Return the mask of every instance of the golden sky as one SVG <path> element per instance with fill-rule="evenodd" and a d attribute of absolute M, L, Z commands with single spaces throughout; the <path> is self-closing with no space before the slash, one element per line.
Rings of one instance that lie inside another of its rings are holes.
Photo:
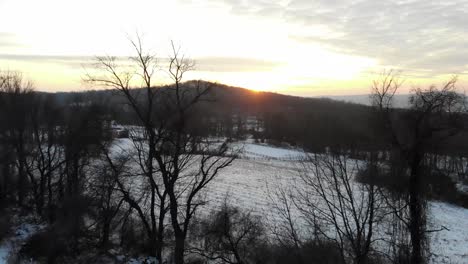
<path fill-rule="evenodd" d="M 203 79 L 247 88 L 306 96 L 360 94 L 368 93 L 371 79 L 384 68 L 400 69 L 407 80 L 407 87 L 439 82 L 451 74 L 459 74 L 462 81 L 468 72 L 468 0 L 434 2 L 425 0 L 394 1 L 390 0 L 288 0 L 217 0 L 198 1 L 180 0 L 82 0 L 78 1 L 60 0 L 0 0 L 0 66 L 0 70 L 19 70 L 36 84 L 37 90 L 60 91 L 91 89 L 80 80 L 95 55 L 131 56 L 131 50 L 127 37 L 137 32 L 142 36 L 145 46 L 162 58 L 169 56 L 170 40 L 183 47 L 183 52 L 196 61 L 196 69 L 186 79 Z M 163 73 L 158 73 L 161 82 L 167 79 Z"/>

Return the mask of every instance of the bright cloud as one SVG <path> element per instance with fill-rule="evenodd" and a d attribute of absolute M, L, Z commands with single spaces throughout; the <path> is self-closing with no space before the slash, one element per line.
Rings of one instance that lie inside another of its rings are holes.
<path fill-rule="evenodd" d="M 84 67 L 94 55 L 108 55 L 125 56 L 131 54 L 126 35 L 138 31 L 143 35 L 146 45 L 160 57 L 169 55 L 169 41 L 173 40 L 183 46 L 186 54 L 197 61 L 197 70 L 188 76 L 192 78 L 201 78 L 261 90 L 270 90 L 293 94 L 308 95 L 346 93 L 364 93 L 368 92 L 369 74 L 383 68 L 399 68 L 415 83 L 434 82 L 449 74 L 456 73 L 462 76 L 468 72 L 468 2 L 463 0 L 436 1 L 410 0 L 395 1 L 355 0 L 251 0 L 195 1 L 139 0 L 132 1 L 116 0 L 93 0 L 71 1 L 49 0 L 36 1 L 28 0 L 0 0 L 0 9 L 5 11 L 0 18 L 0 68 L 18 69 L 27 72 L 41 90 L 87 89 L 80 81 Z"/>

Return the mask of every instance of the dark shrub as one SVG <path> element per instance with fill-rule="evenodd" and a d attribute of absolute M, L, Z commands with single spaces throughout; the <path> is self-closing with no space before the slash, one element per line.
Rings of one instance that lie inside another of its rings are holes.
<path fill-rule="evenodd" d="M 151 253 L 149 243 L 146 235 L 142 231 L 140 227 L 143 226 L 138 223 L 138 221 L 131 216 L 130 216 L 122 223 L 120 231 L 120 246 L 128 252 L 135 255 L 146 254 Z"/>
<path fill-rule="evenodd" d="M 12 225 L 10 216 L 5 210 L 1 210 L 0 213 L 0 241 L 1 241 L 5 238 L 11 234 L 12 229 Z"/>
<path fill-rule="evenodd" d="M 275 260 L 274 263 L 281 264 L 291 264 L 312 263 L 335 264 L 342 264 L 343 262 L 337 245 L 331 242 L 319 241 L 313 240 L 315 241 L 308 241 L 305 243 L 298 249 L 291 246 L 279 245 L 272 247 L 271 251 L 273 254 L 272 258 Z"/>
<path fill-rule="evenodd" d="M 441 171 L 435 170 L 430 170 L 429 168 L 425 168 L 425 174 L 423 178 L 424 182 L 424 190 L 427 196 L 433 199 L 448 201 L 455 201 L 457 194 L 457 190 L 455 182 L 446 174 Z"/>
<path fill-rule="evenodd" d="M 455 199 L 454 203 L 462 207 L 467 208 L 468 208 L 468 194 L 467 194 L 463 192 L 458 191 Z"/>
<path fill-rule="evenodd" d="M 23 246 L 20 251 L 20 255 L 28 259 L 32 258 L 32 259 L 48 263 L 54 263 L 61 262 L 65 256 L 71 255 L 73 253 L 68 239 L 67 234 L 54 228 L 47 229 L 49 230 L 41 232 L 35 234 L 30 237 Z"/>
<path fill-rule="evenodd" d="M 404 170 L 392 169 L 386 169 L 381 166 L 377 164 L 368 164 L 367 166 L 359 170 L 354 178 L 358 182 L 366 184 L 373 184 L 377 186 L 383 187 L 390 191 L 394 193 L 402 193 L 406 191 L 408 184 L 408 177 L 406 173 L 402 172 Z"/>
<path fill-rule="evenodd" d="M 229 205 L 225 202 L 221 208 L 212 212 L 209 219 L 203 219 L 198 223 L 193 225 L 192 230 L 195 230 L 192 239 L 199 245 L 192 251 L 207 259 L 223 259 L 233 261 L 233 263 L 265 263 L 265 256 L 263 253 L 266 247 L 266 237 L 264 228 L 260 217 L 251 214 L 251 213 Z"/>

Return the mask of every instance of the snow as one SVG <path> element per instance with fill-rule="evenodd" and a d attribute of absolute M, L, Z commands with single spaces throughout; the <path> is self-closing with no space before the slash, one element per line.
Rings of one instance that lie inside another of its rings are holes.
<path fill-rule="evenodd" d="M 128 138 L 117 138 L 119 139 L 115 139 L 109 150 L 111 154 L 118 155 L 122 153 L 124 153 L 134 149 L 134 144 L 132 140 Z"/>
<path fill-rule="evenodd" d="M 147 264 L 145 263 L 152 264 L 156 264 L 158 263 L 156 258 L 155 257 L 149 258 L 151 257 L 141 257 L 137 259 L 131 259 L 126 263 L 131 264 Z"/>
<path fill-rule="evenodd" d="M 278 216 L 272 206 L 268 191 L 280 186 L 286 188 L 293 188 L 295 180 L 298 175 L 299 161 L 303 159 L 306 155 L 302 150 L 282 148 L 249 142 L 234 142 L 230 146 L 240 149 L 240 156 L 230 166 L 221 171 L 217 178 L 208 186 L 207 197 L 208 203 L 199 213 L 206 216 L 216 209 L 227 199 L 232 204 L 259 216 L 266 222 L 271 222 L 277 220 Z M 468 263 L 468 209 L 463 208 L 432 200 L 429 204 L 429 224 L 431 229 L 442 229 L 442 231 L 432 233 L 431 242 L 432 254 L 431 263 Z M 39 225 L 23 224 L 16 228 L 15 236 L 0 242 L 0 264 L 6 264 L 10 255 L 17 251 L 25 240 L 40 229 Z M 130 152 L 135 147 L 130 139 L 116 139 L 111 149 L 113 155 L 125 152 Z M 145 259 L 137 258 L 130 263 L 143 263 Z"/>
<path fill-rule="evenodd" d="M 262 159 L 268 159 L 291 160 L 300 160 L 306 157 L 306 154 L 302 151 L 294 149 L 289 149 L 281 148 L 265 145 L 256 144 L 252 143 L 236 143 L 231 147 L 240 148 L 241 150 L 241 157 L 245 158 Z"/>
<path fill-rule="evenodd" d="M 9 259 L 11 255 L 18 250 L 25 241 L 32 235 L 41 229 L 44 226 L 32 224 L 24 223 L 16 227 L 16 231 L 14 236 L 3 240 L 0 244 L 0 264 L 5 264 L 9 263 Z"/>
<path fill-rule="evenodd" d="M 277 186 L 290 187 L 294 184 L 294 178 L 298 176 L 298 164 L 291 157 L 298 158 L 305 154 L 300 151 L 259 145 L 247 143 L 244 147 L 244 154 L 229 167 L 223 170 L 209 188 L 209 204 L 202 213 L 206 215 L 210 210 L 217 208 L 227 197 L 229 202 L 262 217 L 266 220 L 273 220 L 277 218 L 271 206 L 268 190 Z M 437 201 L 429 201 L 429 218 L 430 228 L 435 230 L 444 227 L 442 231 L 432 233 L 431 246 L 432 254 L 430 263 L 468 263 L 468 209 Z"/>
<path fill-rule="evenodd" d="M 277 220 L 278 216 L 272 206 L 268 191 L 280 186 L 286 188 L 293 188 L 295 180 L 299 174 L 300 162 L 307 154 L 298 149 L 291 149 L 277 147 L 245 141 L 231 143 L 231 147 L 239 150 L 239 158 L 234 161 L 231 166 L 221 170 L 217 178 L 208 186 L 207 195 L 208 204 L 199 211 L 201 215 L 208 216 L 213 210 L 218 208 L 227 198 L 229 203 L 242 208 L 258 216 L 267 223 Z M 431 263 L 468 263 L 468 210 L 445 203 L 432 201 L 429 204 L 429 218 L 430 228 L 437 229 L 444 227 L 442 231 L 432 233 L 431 247 L 433 254 L 431 258 Z M 117 139 L 111 149 L 113 155 L 125 152 L 129 153 L 135 147 L 130 139 Z M 140 185 L 135 182 L 133 184 Z"/>
<path fill-rule="evenodd" d="M 468 195 L 468 185 L 463 184 L 461 183 L 457 183 L 456 186 L 457 190 L 461 192 L 467 193 Z"/>
<path fill-rule="evenodd" d="M 294 161 L 303 160 L 307 155 L 306 153 L 300 150 L 296 149 L 288 149 L 270 146 L 262 144 L 252 143 L 248 141 L 242 142 L 231 143 L 230 146 L 234 151 L 239 154 L 240 158 L 244 159 L 267 160 L 273 160 Z M 124 152 L 128 152 L 134 148 L 134 144 L 132 140 L 127 138 L 114 139 L 114 143 L 111 147 L 111 153 L 118 154 Z M 212 139 L 218 143 L 214 144 L 217 146 L 222 142 L 218 139 Z"/>
<path fill-rule="evenodd" d="M 231 143 L 231 147 L 239 150 L 240 155 L 230 166 L 221 171 L 216 179 L 208 186 L 207 195 L 208 204 L 200 211 L 200 215 L 209 215 L 213 209 L 217 209 L 225 200 L 250 212 L 255 215 L 261 216 L 263 221 L 270 222 L 279 218 L 271 206 L 271 200 L 269 196 L 269 191 L 279 186 L 286 188 L 293 188 L 300 164 L 299 162 L 305 158 L 307 154 L 298 149 L 284 148 L 277 147 L 246 141 Z M 440 231 L 431 233 L 431 263 L 468 263 L 468 209 L 437 201 L 430 201 L 428 210 L 429 214 L 429 228 Z M 14 236 L 0 242 L 0 264 L 7 264 L 11 254 L 12 256 L 28 238 L 43 227 L 32 224 L 22 224 L 15 228 Z M 129 139 L 116 139 L 111 147 L 112 154 L 117 155 L 123 152 L 131 152 L 134 147 L 133 142 Z M 131 263 L 142 263 L 146 260 L 141 258 L 131 259 Z M 457 186 L 462 189 L 467 186 Z"/>
<path fill-rule="evenodd" d="M 468 209 L 441 202 L 434 202 L 430 202 L 429 210 L 430 214 L 430 222 L 433 229 L 439 229 L 442 227 L 449 229 L 434 233 L 432 239 L 432 248 L 434 255 L 432 258 L 433 263 L 468 263 Z"/>
<path fill-rule="evenodd" d="M 10 251 L 8 247 L 4 245 L 1 245 L 0 248 L 0 264 L 5 264 L 8 262 L 6 262 Z"/>
<path fill-rule="evenodd" d="M 289 149 L 260 144 L 249 141 L 231 143 L 231 147 L 239 150 L 239 157 L 228 167 L 221 171 L 216 179 L 208 187 L 207 196 L 208 204 L 199 211 L 200 216 L 208 216 L 213 210 L 218 208 L 227 198 L 229 203 L 244 209 L 258 216 L 268 224 L 277 220 L 278 216 L 272 207 L 269 191 L 279 186 L 286 188 L 293 188 L 295 180 L 298 175 L 299 161 L 303 160 L 306 155 L 303 151 L 296 149 Z M 442 231 L 432 233 L 431 246 L 432 250 L 431 263 L 468 263 L 468 210 L 442 202 L 432 201 L 429 204 L 429 223 L 431 229 L 443 229 Z M 128 139 L 117 139 L 112 149 L 115 154 L 130 150 L 134 147 L 132 141 Z"/>

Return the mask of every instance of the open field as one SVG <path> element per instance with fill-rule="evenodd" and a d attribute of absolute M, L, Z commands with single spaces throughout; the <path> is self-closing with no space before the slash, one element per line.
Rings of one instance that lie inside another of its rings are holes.
<path fill-rule="evenodd" d="M 210 186 L 209 197 L 210 202 L 205 210 L 219 206 L 227 196 L 231 203 L 262 216 L 266 219 L 274 219 L 273 211 L 270 205 L 270 201 L 267 190 L 280 184 L 294 184 L 294 177 L 298 176 L 299 163 L 279 160 L 288 157 L 292 154 L 300 154 L 297 151 L 245 144 L 249 152 L 244 154 L 242 158 L 235 160 L 233 164 L 221 172 L 214 184 Z M 432 200 L 429 204 L 429 218 L 430 226 L 436 229 L 443 227 L 447 229 L 432 234 L 431 247 L 433 252 L 432 263 L 467 263 L 468 257 L 468 209 L 461 208 L 447 203 Z M 268 153 L 268 149 L 273 150 Z M 260 155 L 264 159 L 259 159 Z"/>
<path fill-rule="evenodd" d="M 230 204 L 237 206 L 258 216 L 268 225 L 279 220 L 271 203 L 272 190 L 280 186 L 284 188 L 292 188 L 298 177 L 301 166 L 299 160 L 305 155 L 300 150 L 288 149 L 257 144 L 234 142 L 235 147 L 242 150 L 238 158 L 228 167 L 221 171 L 217 178 L 209 185 L 206 198 L 208 202 L 199 212 L 200 217 L 206 216 L 216 209 L 227 199 Z M 461 208 L 447 203 L 436 201 L 429 201 L 429 217 L 430 227 L 436 229 L 443 227 L 442 231 L 433 233 L 431 241 L 432 254 L 431 259 L 433 263 L 467 263 L 468 255 L 468 209 Z M 5 262 L 10 250 L 16 245 L 20 244 L 28 235 L 35 230 L 35 226 L 23 225 L 16 231 L 17 235 L 12 240 L 6 241 L 0 246 L 0 264 Z M 114 154 L 130 151 L 133 143 L 126 139 L 118 139 L 111 150 Z"/>

